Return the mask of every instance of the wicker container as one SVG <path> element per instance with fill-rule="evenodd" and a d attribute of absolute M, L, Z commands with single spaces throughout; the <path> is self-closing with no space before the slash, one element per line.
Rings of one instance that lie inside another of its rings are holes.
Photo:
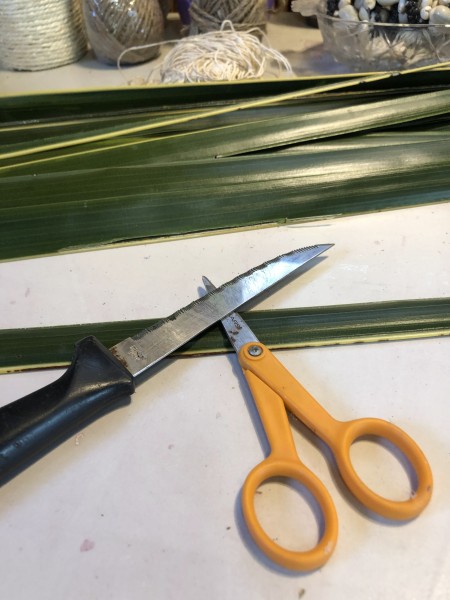
<path fill-rule="evenodd" d="M 9 1 L 1 0 L 0 5 L 0 63 L 3 68 L 15 70 L 34 71 L 49 69 L 77 61 L 83 56 L 87 49 L 87 44 L 84 30 L 80 0 L 17 0 Z"/>

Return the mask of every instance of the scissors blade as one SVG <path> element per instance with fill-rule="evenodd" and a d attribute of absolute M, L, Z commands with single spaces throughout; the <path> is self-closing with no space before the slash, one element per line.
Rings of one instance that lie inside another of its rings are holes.
<path fill-rule="evenodd" d="M 246 344 L 250 342 L 258 342 L 259 340 L 247 324 L 238 313 L 233 312 L 221 320 L 222 325 L 232 346 L 236 353 L 239 353 L 240 349 Z M 210 292 L 218 288 L 204 275 L 202 278 L 205 289 Z"/>
<path fill-rule="evenodd" d="M 292 251 L 269 261 L 239 276 L 178 311 L 165 319 L 114 346 L 110 350 L 134 377 L 142 374 L 155 364 L 240 306 L 274 285 L 298 269 L 330 248 L 334 244 L 321 244 Z"/>

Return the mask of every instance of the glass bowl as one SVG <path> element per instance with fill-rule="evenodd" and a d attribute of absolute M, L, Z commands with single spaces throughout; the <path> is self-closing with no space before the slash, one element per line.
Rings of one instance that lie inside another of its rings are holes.
<path fill-rule="evenodd" d="M 365 21 L 350 21 L 318 13 L 317 17 L 318 23 L 323 39 L 325 49 L 329 51 L 337 61 L 356 71 L 366 72 L 400 70 L 432 64 L 450 61 L 450 25 L 438 24 L 419 24 L 415 25 L 401 24 L 378 23 Z"/>

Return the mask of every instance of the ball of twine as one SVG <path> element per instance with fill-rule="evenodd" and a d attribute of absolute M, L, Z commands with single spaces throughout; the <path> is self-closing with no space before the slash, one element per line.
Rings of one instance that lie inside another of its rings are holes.
<path fill-rule="evenodd" d="M 191 22 L 190 29 L 190 33 L 194 35 L 214 30 L 219 30 L 224 21 L 230 21 L 236 30 L 246 30 L 252 27 L 264 28 L 266 21 L 266 0 L 192 0 L 189 10 Z"/>
<path fill-rule="evenodd" d="M 35 71 L 61 66 L 76 61 L 81 58 L 88 48 L 84 31 L 82 13 L 79 0 L 21 0 L 7 1 L 1 0 L 0 5 L 0 64 L 5 68 L 9 69 Z"/>
<path fill-rule="evenodd" d="M 174 48 L 170 51 L 159 66 L 153 68 L 150 72 L 147 79 L 137 82 L 132 81 L 127 83 L 148 84 L 154 73 L 159 72 L 159 80 L 163 83 L 186 83 L 214 81 L 228 81 L 246 79 L 253 79 L 262 77 L 266 70 L 274 66 L 280 71 L 292 76 L 292 69 L 288 60 L 279 52 L 260 41 L 256 34 L 260 34 L 264 39 L 264 32 L 257 28 L 253 28 L 247 31 L 236 31 L 232 23 L 225 20 L 219 31 L 213 31 L 184 38 L 180 40 L 168 40 L 157 45 L 168 44 L 175 44 Z M 121 60 L 126 53 L 135 49 L 131 48 L 124 51 L 117 61 L 117 68 L 123 73 L 121 69 Z"/>
<path fill-rule="evenodd" d="M 159 0 L 84 0 L 83 6 L 88 37 L 92 47 L 98 59 L 109 64 L 115 64 L 118 58 L 125 49 L 137 46 L 147 46 L 131 52 L 127 52 L 124 62 L 134 64 L 155 58 L 159 53 L 159 46 L 153 44 L 162 40 L 164 29 L 164 17 Z"/>

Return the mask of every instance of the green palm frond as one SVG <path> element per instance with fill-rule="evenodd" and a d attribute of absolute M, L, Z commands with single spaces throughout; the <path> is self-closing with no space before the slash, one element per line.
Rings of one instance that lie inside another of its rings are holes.
<path fill-rule="evenodd" d="M 257 336 L 270 347 L 278 349 L 382 341 L 389 341 L 450 335 L 450 298 L 437 299 L 412 300 L 280 310 L 252 311 L 242 314 Z M 5 330 L 0 330 L 0 372 L 9 372 L 33 368 L 63 366 L 70 362 L 75 342 L 88 335 L 94 335 L 108 347 L 152 324 L 155 320 L 117 322 Z M 187 355 L 224 352 L 232 350 L 221 328 L 218 324 L 185 346 L 178 354 Z"/>

